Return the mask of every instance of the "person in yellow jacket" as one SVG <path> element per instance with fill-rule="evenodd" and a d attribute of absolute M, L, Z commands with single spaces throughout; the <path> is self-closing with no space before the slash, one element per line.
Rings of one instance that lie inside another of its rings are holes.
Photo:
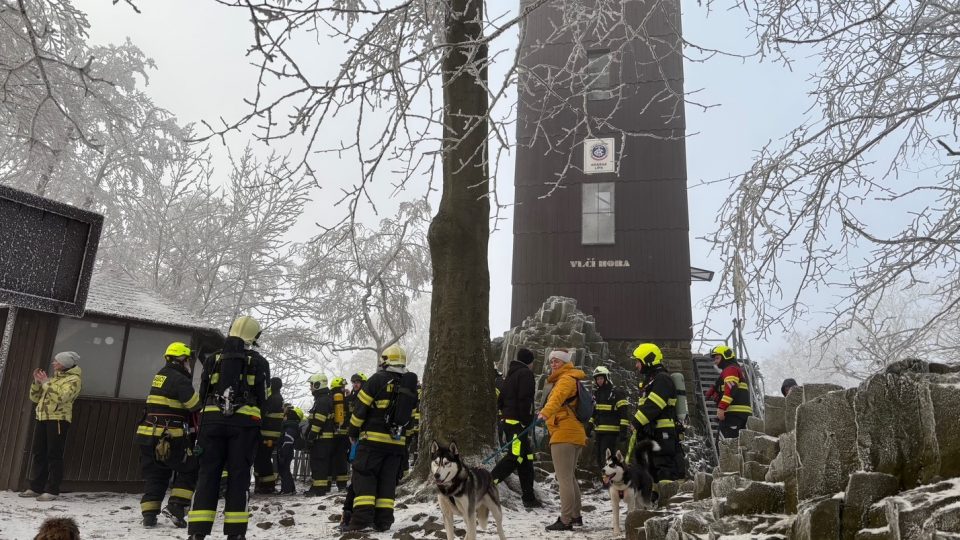
<path fill-rule="evenodd" d="M 81 369 L 78 364 L 81 356 L 75 352 L 67 351 L 56 354 L 52 363 L 54 375 L 51 379 L 45 371 L 39 368 L 34 371 L 29 395 L 32 402 L 36 403 L 36 421 L 32 450 L 32 463 L 29 480 L 30 488 L 18 495 L 35 498 L 39 501 L 51 501 L 58 498 L 63 474 L 63 455 L 67 432 L 71 422 L 73 404 L 81 389 Z"/>
<path fill-rule="evenodd" d="M 585 427 L 576 417 L 577 398 L 578 394 L 577 382 L 586 378 L 586 374 L 572 365 L 572 356 L 568 351 L 558 349 L 551 352 L 548 357 L 551 372 L 547 380 L 553 386 L 545 405 L 537 417 L 545 423 L 550 435 L 550 449 L 560 493 L 561 514 L 556 522 L 546 527 L 547 531 L 559 531 L 572 530 L 574 525 L 582 526 L 581 505 L 581 493 L 575 477 L 576 462 L 587 441 Z"/>

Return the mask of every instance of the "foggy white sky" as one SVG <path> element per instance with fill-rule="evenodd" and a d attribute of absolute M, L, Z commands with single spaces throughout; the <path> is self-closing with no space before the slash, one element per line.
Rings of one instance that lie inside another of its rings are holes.
<path fill-rule="evenodd" d="M 142 12 L 139 16 L 122 3 L 114 5 L 108 0 L 79 0 L 76 4 L 90 15 L 92 44 L 118 43 L 128 38 L 156 62 L 147 91 L 157 104 L 174 113 L 182 123 L 236 118 L 248 109 L 241 99 L 252 94 L 255 73 L 244 54 L 253 36 L 244 10 L 223 7 L 211 1 L 189 0 L 137 1 Z M 805 94 L 804 65 L 792 73 L 780 66 L 716 57 L 707 63 L 685 63 L 685 90 L 698 91 L 692 98 L 703 104 L 718 105 L 707 111 L 689 105 L 686 110 L 689 138 L 687 144 L 689 186 L 735 174 L 747 167 L 755 149 L 799 123 L 811 102 Z M 715 11 L 709 14 L 694 0 L 683 0 L 685 38 L 699 44 L 735 52 L 750 52 L 755 43 L 747 32 L 741 11 Z M 491 334 L 496 337 L 509 328 L 510 303 L 511 221 L 506 221 L 490 241 L 491 303 Z M 710 258 L 707 244 L 696 238 L 711 232 L 715 215 L 730 186 L 721 184 L 689 190 L 690 210 L 691 261 L 694 266 L 720 271 L 721 261 Z M 332 193 L 320 191 L 296 233 L 300 240 L 312 235 L 314 222 L 331 213 Z M 513 202 L 513 162 L 500 163 L 498 194 L 503 202 Z M 747 342 L 753 357 L 759 359 L 779 349 L 780 336 L 772 336 L 765 342 L 754 340 Z M 693 283 L 694 321 L 703 320 L 704 314 L 697 304 L 713 290 L 714 284 Z M 353 169 L 332 157 L 323 167 L 328 175 L 346 174 Z M 513 7 L 514 2 L 490 1 L 490 13 L 501 13 Z M 336 54 L 326 54 L 317 47 L 316 61 L 319 66 L 339 60 Z M 694 343 L 694 351 L 703 351 L 708 346 Z M 235 148 L 244 144 L 245 138 L 231 142 Z M 382 186 L 384 199 L 390 194 L 389 186 Z M 733 315 L 719 314 L 719 320 L 729 320 Z"/>

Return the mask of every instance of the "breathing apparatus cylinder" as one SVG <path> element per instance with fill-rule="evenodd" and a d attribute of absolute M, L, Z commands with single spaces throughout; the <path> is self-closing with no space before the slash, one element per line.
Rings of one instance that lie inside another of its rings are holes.
<path fill-rule="evenodd" d="M 685 381 L 682 373 L 676 372 L 672 372 L 670 375 L 675 387 L 677 396 L 676 411 L 677 418 L 683 420 L 688 416 L 688 409 L 686 397 L 686 390 Z"/>

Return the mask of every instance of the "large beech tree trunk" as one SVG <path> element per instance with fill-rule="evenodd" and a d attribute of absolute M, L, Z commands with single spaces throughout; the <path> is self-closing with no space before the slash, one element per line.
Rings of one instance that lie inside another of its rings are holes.
<path fill-rule="evenodd" d="M 429 229 L 433 276 L 429 353 L 424 373 L 420 454 L 417 470 L 421 476 L 427 472 L 429 445 L 434 438 L 442 442 L 456 441 L 462 453 L 476 456 L 492 447 L 496 412 L 491 360 L 489 356 L 489 287 L 488 250 L 489 224 L 487 125 L 488 101 L 486 90 L 486 48 L 470 44 L 482 38 L 483 0 L 449 0 L 445 22 L 447 43 L 452 45 L 443 61 L 444 105 L 443 177 L 441 203 Z"/>

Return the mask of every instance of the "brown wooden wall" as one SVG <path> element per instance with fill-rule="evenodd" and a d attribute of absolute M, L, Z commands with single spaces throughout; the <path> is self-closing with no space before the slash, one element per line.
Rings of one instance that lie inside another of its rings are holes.
<path fill-rule="evenodd" d="M 689 240 L 682 59 L 679 42 L 679 2 L 623 2 L 624 18 L 629 24 L 645 26 L 642 33 L 657 39 L 640 40 L 610 32 L 602 39 L 587 38 L 581 43 L 589 49 L 608 49 L 622 52 L 609 71 L 611 86 L 618 88 L 619 98 L 590 101 L 569 97 L 576 84 L 547 87 L 544 82 L 566 64 L 575 41 L 563 33 L 554 33 L 560 15 L 550 4 L 533 12 L 526 22 L 520 61 L 538 78 L 525 76 L 518 106 L 512 293 L 511 321 L 514 326 L 537 311 L 549 295 L 575 297 L 581 310 L 595 317 L 598 331 L 608 340 L 689 340 L 692 336 Z M 611 182 L 615 185 L 615 243 L 611 245 L 583 245 L 581 241 L 582 183 Z M 612 126 L 642 135 L 616 138 L 617 173 L 583 174 L 583 142 L 587 136 L 585 125 L 591 125 L 593 138 L 617 136 Z M 557 114 L 545 119 L 542 112 L 563 101 L 570 105 Z M 562 176 L 562 186 L 545 199 L 553 181 Z M 614 266 L 601 266 L 601 261 L 615 261 Z M 617 261 L 629 261 L 628 268 Z"/>
<path fill-rule="evenodd" d="M 24 489 L 34 422 L 34 405 L 29 398 L 29 389 L 32 378 L 31 374 L 34 369 L 48 366 L 56 333 L 58 316 L 22 309 L 18 309 L 3 378 L 0 388 L 0 427 L 0 489 Z"/>
<path fill-rule="evenodd" d="M 140 449 L 134 443 L 134 434 L 144 406 L 143 400 L 110 399 L 81 397 L 74 404 L 73 420 L 65 449 L 65 464 L 63 490 L 68 491 L 97 491 L 102 490 L 136 492 L 142 490 L 139 461 Z"/>

